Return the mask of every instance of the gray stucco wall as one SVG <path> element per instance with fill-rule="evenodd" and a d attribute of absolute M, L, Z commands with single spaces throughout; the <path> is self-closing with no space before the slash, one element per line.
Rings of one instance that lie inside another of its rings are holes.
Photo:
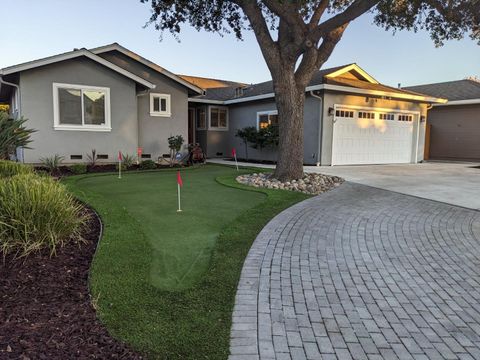
<path fill-rule="evenodd" d="M 413 102 L 377 98 L 344 94 L 331 92 L 325 92 L 323 96 L 324 97 L 323 120 L 322 138 L 321 165 L 331 165 L 332 151 L 332 143 L 333 115 L 328 114 L 330 107 L 334 107 L 335 104 L 341 104 L 365 107 L 373 107 L 397 110 L 419 111 L 421 116 L 427 116 L 427 105 Z M 420 123 L 418 146 L 417 161 L 422 161 L 424 157 L 425 131 L 425 122 Z M 413 143 L 415 147 L 417 140 L 417 129 L 418 121 L 415 121 L 413 133 Z M 412 156 L 412 162 L 415 162 L 414 155 Z M 412 154 L 416 152 L 412 150 Z"/>
<path fill-rule="evenodd" d="M 79 58 L 29 70 L 21 73 L 20 78 L 22 109 L 23 114 L 28 120 L 28 127 L 38 130 L 32 136 L 32 150 L 26 149 L 24 153 L 25 162 L 32 163 L 38 163 L 40 158 L 58 154 L 65 157 L 65 162 L 84 162 L 87 154 L 93 149 L 97 149 L 97 154 L 108 154 L 110 159 L 105 161 L 115 161 L 117 152 L 121 151 L 129 154 L 135 154 L 137 145 L 137 111 L 136 88 L 135 82 L 86 58 Z M 108 132 L 54 130 L 53 99 L 53 82 L 80 85 L 98 86 L 110 88 L 111 110 L 111 122 L 112 130 Z M 70 155 L 83 155 L 84 160 L 70 160 Z"/>
<path fill-rule="evenodd" d="M 249 126 L 257 126 L 257 113 L 259 112 L 276 110 L 276 103 L 272 100 L 267 101 L 260 101 L 229 105 L 229 127 L 228 131 L 207 131 L 207 157 L 223 156 L 216 154 L 222 152 L 224 156 L 230 156 L 233 146 L 237 149 L 238 157 L 245 158 L 245 147 L 241 139 L 235 136 L 236 130 Z M 304 163 L 309 164 L 316 164 L 318 156 L 318 135 L 320 120 L 320 100 L 307 95 L 305 106 L 304 129 Z M 257 150 L 249 147 L 248 154 L 250 159 L 261 160 L 276 161 L 277 157 L 277 152 L 270 149 Z"/>
<path fill-rule="evenodd" d="M 480 160 L 480 105 L 470 105 L 466 106 L 444 106 L 431 108 L 428 113 L 428 121 L 431 125 L 430 150 L 430 159 L 437 159 L 477 160 Z"/>
<path fill-rule="evenodd" d="M 152 159 L 155 160 L 163 154 L 168 154 L 169 152 L 167 137 L 174 135 L 182 135 L 186 144 L 188 137 L 188 92 L 186 87 L 138 62 L 118 52 L 114 51 L 99 55 L 107 60 L 155 84 L 156 88 L 142 93 L 138 95 L 139 146 L 143 147 L 143 154 L 152 154 Z M 171 117 L 150 116 L 150 93 L 170 94 L 171 98 Z"/>

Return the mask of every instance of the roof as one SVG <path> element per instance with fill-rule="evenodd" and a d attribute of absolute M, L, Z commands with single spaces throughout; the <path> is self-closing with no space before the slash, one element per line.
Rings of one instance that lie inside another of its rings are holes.
<path fill-rule="evenodd" d="M 247 86 L 247 84 L 233 81 L 213 78 L 202 77 L 187 75 L 179 75 L 178 76 L 187 81 L 203 89 L 215 88 L 234 87 L 238 87 Z"/>
<path fill-rule="evenodd" d="M 466 100 L 473 100 L 480 99 L 480 82 L 474 80 L 467 79 L 463 80 L 429 84 L 407 87 L 403 89 L 419 92 L 430 95 L 431 96 L 447 98 L 450 102 Z"/>
<path fill-rule="evenodd" d="M 377 96 L 385 96 L 412 100 L 416 101 L 445 103 L 447 100 L 426 96 L 423 94 L 408 90 L 396 88 L 381 84 L 362 69 L 356 64 L 349 64 L 320 70 L 315 73 L 311 81 L 307 87 L 306 91 L 327 89 L 328 90 L 359 93 Z M 273 81 L 268 81 L 241 88 L 243 89 L 240 93 L 237 86 L 213 88 L 207 89 L 205 95 L 189 99 L 195 102 L 211 102 L 228 104 L 270 98 L 274 97 Z"/>
<path fill-rule="evenodd" d="M 155 88 L 155 84 L 152 83 L 120 67 L 98 56 L 83 47 L 82 49 L 76 49 L 72 51 L 48 57 L 0 69 L 0 75 L 7 75 L 16 73 L 39 67 L 63 61 L 80 57 L 85 57 L 90 59 L 138 83 L 152 89 Z"/>
<path fill-rule="evenodd" d="M 91 49 L 89 50 L 94 54 L 99 54 L 112 51 L 117 51 L 139 62 L 152 69 L 177 82 L 199 94 L 203 94 L 203 89 L 194 84 L 171 72 L 162 67 L 155 63 L 147 59 L 124 47 L 117 43 L 113 43 L 111 44 Z"/>

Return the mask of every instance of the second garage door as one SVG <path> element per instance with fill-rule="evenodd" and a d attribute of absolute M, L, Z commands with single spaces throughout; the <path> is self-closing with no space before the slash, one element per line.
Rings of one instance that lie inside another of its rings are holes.
<path fill-rule="evenodd" d="M 375 109 L 354 109 L 335 107 L 332 153 L 332 165 L 378 164 L 409 163 L 413 161 L 413 144 L 415 123 L 419 115 L 411 113 L 379 111 Z"/>

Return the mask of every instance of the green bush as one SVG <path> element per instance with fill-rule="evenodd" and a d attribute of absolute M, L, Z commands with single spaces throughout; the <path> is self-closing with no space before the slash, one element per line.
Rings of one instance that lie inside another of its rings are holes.
<path fill-rule="evenodd" d="M 22 118 L 16 119 L 11 118 L 9 114 L 4 111 L 0 111 L 0 159 L 9 159 L 9 156 L 15 154 L 15 152 L 18 147 L 22 147 L 26 149 L 30 149 L 28 145 L 31 141 L 31 134 L 37 130 L 28 129 L 23 125 L 26 123 L 27 119 Z"/>
<path fill-rule="evenodd" d="M 131 167 L 135 164 L 136 160 L 136 156 L 127 154 L 123 154 L 123 158 L 122 163 L 126 168 L 130 168 Z"/>
<path fill-rule="evenodd" d="M 64 157 L 57 154 L 48 157 L 44 157 L 40 158 L 40 162 L 41 161 L 43 166 L 52 174 L 53 174 L 58 171 L 60 166 L 64 159 Z"/>
<path fill-rule="evenodd" d="M 73 164 L 75 165 L 71 165 L 69 169 L 70 169 L 72 173 L 77 175 L 80 174 L 85 174 L 87 171 L 87 165 L 85 164 Z"/>
<path fill-rule="evenodd" d="M 82 212 L 82 206 L 76 202 L 63 185 L 48 177 L 43 177 L 32 174 L 25 174 L 2 179 L 0 183 L 0 250 L 4 255 L 12 253 L 18 258 L 47 247 L 53 255 L 58 247 L 62 246 L 68 241 L 81 241 L 80 233 L 87 219 Z"/>
<path fill-rule="evenodd" d="M 152 160 L 145 160 L 140 163 L 140 169 L 145 170 L 155 169 L 157 168 L 156 163 Z"/>
<path fill-rule="evenodd" d="M 0 160 L 0 178 L 6 177 L 10 177 L 16 175 L 25 174 L 29 174 L 33 173 L 33 169 L 31 166 L 20 163 L 7 160 Z"/>

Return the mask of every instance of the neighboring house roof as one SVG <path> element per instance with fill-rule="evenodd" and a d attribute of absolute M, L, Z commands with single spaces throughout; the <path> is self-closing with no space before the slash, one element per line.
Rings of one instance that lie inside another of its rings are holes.
<path fill-rule="evenodd" d="M 475 80 L 466 79 L 464 80 L 453 81 L 447 82 L 437 83 L 406 87 L 403 89 L 419 92 L 433 96 L 446 98 L 450 101 L 444 105 L 456 105 L 472 103 L 480 103 L 480 82 Z"/>
<path fill-rule="evenodd" d="M 51 64 L 80 57 L 85 57 L 90 59 L 138 83 L 152 89 L 155 88 L 155 84 L 152 83 L 120 67 L 96 55 L 84 48 L 78 49 L 57 55 L 44 58 L 20 64 L 0 69 L 0 76 L 4 75 L 8 75 Z"/>
<path fill-rule="evenodd" d="M 329 90 L 358 93 L 376 96 L 385 96 L 418 101 L 443 103 L 447 100 L 433 97 L 407 90 L 395 88 L 381 84 L 362 69 L 356 64 L 348 64 L 346 65 L 320 70 L 315 73 L 309 85 L 307 86 L 306 91 L 323 90 Z M 189 101 L 198 102 L 231 104 L 236 103 L 270 98 L 274 97 L 273 84 L 272 80 L 271 81 L 255 84 L 245 87 L 238 91 L 238 86 L 215 88 L 207 89 L 205 95 L 193 98 Z"/>
<path fill-rule="evenodd" d="M 203 89 L 217 88 L 232 87 L 236 87 L 247 86 L 248 84 L 232 81 L 213 78 L 199 77 L 198 76 L 182 75 L 179 74 L 178 76 L 187 81 Z"/>
<path fill-rule="evenodd" d="M 95 54 L 99 54 L 112 51 L 117 51 L 139 62 L 152 69 L 177 82 L 199 94 L 203 94 L 203 89 L 196 85 L 169 71 L 155 63 L 141 56 L 130 50 L 129 50 L 117 43 L 107 45 L 91 49 L 89 50 Z"/>

